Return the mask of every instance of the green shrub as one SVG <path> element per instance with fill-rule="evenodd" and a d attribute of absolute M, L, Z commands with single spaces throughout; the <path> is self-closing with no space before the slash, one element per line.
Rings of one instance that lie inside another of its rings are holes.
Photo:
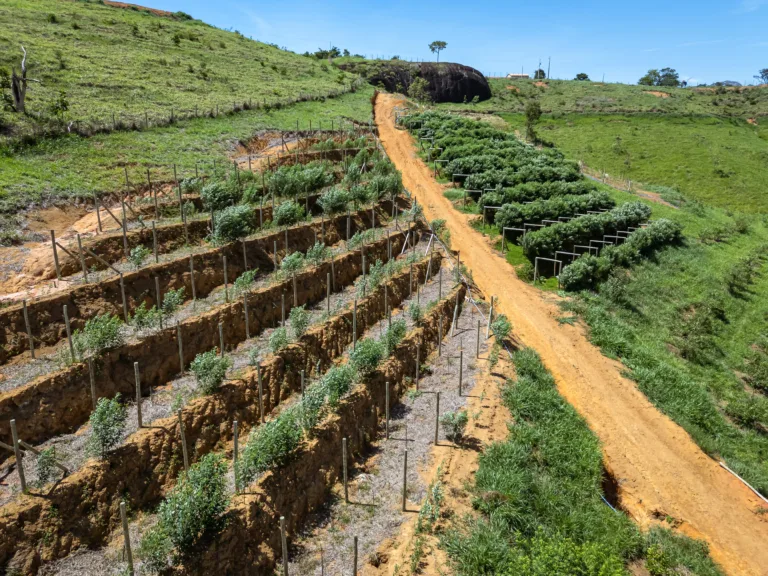
<path fill-rule="evenodd" d="M 751 352 L 745 363 L 745 371 L 748 381 L 752 387 L 758 389 L 764 393 L 768 393 L 768 337 L 763 337 L 760 341 L 754 344 Z"/>
<path fill-rule="evenodd" d="M 334 366 L 324 375 L 321 382 L 323 387 L 326 392 L 329 404 L 335 407 L 339 401 L 350 389 L 354 380 L 355 373 L 353 367 L 349 364 L 338 366 Z"/>
<path fill-rule="evenodd" d="M 108 451 L 120 443 L 125 427 L 127 416 L 127 410 L 120 402 L 120 394 L 117 394 L 114 399 L 100 398 L 89 419 L 91 430 L 91 436 L 88 441 L 88 453 L 95 456 L 104 457 Z"/>
<path fill-rule="evenodd" d="M 213 235 L 214 241 L 220 244 L 231 242 L 248 236 L 252 231 L 253 210 L 247 205 L 227 206 L 216 214 Z"/>
<path fill-rule="evenodd" d="M 298 223 L 303 219 L 305 214 L 304 209 L 301 205 L 293 201 L 289 200 L 280 204 L 275 210 L 273 216 L 274 223 L 279 226 L 287 226 Z"/>
<path fill-rule="evenodd" d="M 139 245 L 130 250 L 129 260 L 135 269 L 139 269 L 142 265 L 145 260 L 152 254 L 152 251 L 142 245 Z"/>
<path fill-rule="evenodd" d="M 162 314 L 169 316 L 175 312 L 183 305 L 185 298 L 185 287 L 182 286 L 176 290 L 169 290 L 163 295 Z"/>
<path fill-rule="evenodd" d="M 504 314 L 500 314 L 491 324 L 491 330 L 498 342 L 502 342 L 508 338 L 511 332 L 512 328 L 511 322 L 509 320 Z"/>
<path fill-rule="evenodd" d="M 345 211 L 350 201 L 350 194 L 343 188 L 334 187 L 329 190 L 320 196 L 318 203 L 325 214 L 331 215 L 341 213 Z"/>
<path fill-rule="evenodd" d="M 468 416 L 466 410 L 459 411 L 453 411 L 445 413 L 440 418 L 440 423 L 447 438 L 453 442 L 459 442 L 463 437 L 468 421 Z"/>
<path fill-rule="evenodd" d="M 135 328 L 140 330 L 145 329 L 155 328 L 159 326 L 163 314 L 154 306 L 150 308 L 147 307 L 146 302 L 142 302 L 137 308 L 132 316 L 131 321 Z"/>
<path fill-rule="evenodd" d="M 281 271 L 288 275 L 296 273 L 306 265 L 306 261 L 304 255 L 299 252 L 294 252 L 282 259 L 281 266 Z"/>
<path fill-rule="evenodd" d="M 189 553 L 204 534 L 220 529 L 224 522 L 224 514 L 229 502 L 225 477 L 227 466 L 222 456 L 215 454 L 207 454 L 197 463 L 191 466 L 186 474 L 180 474 L 178 482 L 167 497 L 160 505 L 158 510 L 159 524 L 162 530 L 181 553 Z"/>
<path fill-rule="evenodd" d="M 408 308 L 408 312 L 409 316 L 414 323 L 414 324 L 418 326 L 422 323 L 424 314 L 421 306 L 416 302 L 411 302 Z"/>
<path fill-rule="evenodd" d="M 95 316 L 95 317 L 87 321 L 83 329 L 74 331 L 72 338 L 76 354 L 80 357 L 97 355 L 104 350 L 117 347 L 123 344 L 124 338 L 122 331 L 123 325 L 122 321 L 116 316 L 109 314 Z"/>
<path fill-rule="evenodd" d="M 268 182 L 268 190 L 277 197 L 281 196 L 294 197 L 302 194 L 306 194 L 332 184 L 334 180 L 333 174 L 329 172 L 324 164 L 316 163 L 311 163 L 306 165 L 300 165 L 282 166 L 272 173 Z"/>
<path fill-rule="evenodd" d="M 258 274 L 258 269 L 252 269 L 244 272 L 237 278 L 233 284 L 233 295 L 237 297 L 250 290 L 253 285 Z"/>
<path fill-rule="evenodd" d="M 279 327 L 270 335 L 268 344 L 270 351 L 274 354 L 288 345 L 288 339 L 287 332 L 285 327 Z"/>
<path fill-rule="evenodd" d="M 330 248 L 326 247 L 324 243 L 316 242 L 312 247 L 307 250 L 306 256 L 306 260 L 316 267 L 324 261 L 330 258 L 332 252 Z"/>
<path fill-rule="evenodd" d="M 360 204 L 364 205 L 372 200 L 372 195 L 370 190 L 367 186 L 360 184 L 355 184 L 349 188 L 349 197 L 354 206 L 355 210 L 357 210 Z"/>
<path fill-rule="evenodd" d="M 252 429 L 247 442 L 242 452 L 242 457 L 238 460 L 240 482 L 247 484 L 256 479 L 260 474 L 280 466 L 287 461 L 291 453 L 295 450 L 302 438 L 302 427 L 299 419 L 300 411 L 298 405 L 289 408 L 282 412 L 278 417 Z"/>
<path fill-rule="evenodd" d="M 229 358 L 220 356 L 215 349 L 209 351 L 198 354 L 190 365 L 189 369 L 194 375 L 197 383 L 202 393 L 206 395 L 215 393 L 220 387 L 226 376 L 226 372 L 232 363 Z"/>
<path fill-rule="evenodd" d="M 385 347 L 384 343 L 370 338 L 366 338 L 358 341 L 356 347 L 350 354 L 350 362 L 354 369 L 363 377 L 368 376 L 374 372 L 385 355 Z"/>
<path fill-rule="evenodd" d="M 294 339 L 297 340 L 305 334 L 310 324 L 310 312 L 306 310 L 305 306 L 303 304 L 302 306 L 294 307 L 290 310 L 289 317 L 289 323 L 293 333 Z"/>
<path fill-rule="evenodd" d="M 521 227 L 526 222 L 538 222 L 545 219 L 554 220 L 561 216 L 567 217 L 582 213 L 615 207 L 615 202 L 607 192 L 601 191 L 597 191 L 584 195 L 573 196 L 569 195 L 534 201 L 528 204 L 503 204 L 501 209 L 495 212 L 494 221 L 498 227 Z M 494 205 L 492 201 L 499 201 L 493 196 L 495 192 L 481 197 L 478 203 L 482 209 L 486 205 Z M 492 200 L 488 204 L 486 200 Z"/>
<path fill-rule="evenodd" d="M 185 178 L 180 181 L 180 185 L 183 193 L 198 193 L 202 190 L 203 183 L 202 179 L 193 177 Z"/>
<path fill-rule="evenodd" d="M 55 451 L 55 446 L 42 449 L 36 458 L 36 466 L 38 481 L 38 485 L 42 487 L 46 484 L 55 480 L 57 468 L 55 464 L 56 460 Z"/>
<path fill-rule="evenodd" d="M 406 335 L 407 331 L 407 326 L 404 319 L 398 319 L 393 321 L 390 328 L 385 333 L 383 339 L 386 355 L 391 355 Z"/>
<path fill-rule="evenodd" d="M 228 181 L 223 181 L 219 180 L 208 183 L 201 189 L 200 196 L 207 211 L 219 211 L 238 203 L 241 197 L 241 193 L 235 184 Z"/>
<path fill-rule="evenodd" d="M 142 561 L 142 568 L 152 574 L 159 574 L 168 567 L 173 551 L 173 542 L 160 522 L 147 531 L 142 537 L 137 551 L 137 555 Z"/>

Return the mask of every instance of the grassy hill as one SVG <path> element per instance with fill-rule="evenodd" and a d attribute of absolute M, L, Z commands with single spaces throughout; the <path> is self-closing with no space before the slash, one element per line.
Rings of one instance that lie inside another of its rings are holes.
<path fill-rule="evenodd" d="M 488 112 L 522 113 L 529 99 L 538 100 L 544 112 L 550 114 L 585 113 L 636 114 L 643 113 L 674 114 L 755 118 L 768 115 L 768 87 L 718 88 L 682 88 L 656 87 L 576 81 L 550 80 L 539 82 L 521 80 L 489 79 L 494 97 L 486 101 L 472 105 L 448 105 L 455 109 Z"/>
<path fill-rule="evenodd" d="M 267 44 L 251 40 L 238 33 L 218 29 L 183 14 L 156 13 L 146 9 L 118 7 L 80 0 L 5 0 L 0 6 L 0 70 L 20 66 L 22 44 L 27 50 L 28 76 L 41 82 L 30 84 L 27 97 L 28 117 L 3 110 L 0 114 L 0 133 L 13 136 L 31 130 L 35 124 L 45 124 L 52 119 L 111 122 L 113 112 L 117 118 L 143 119 L 144 115 L 168 118 L 173 107 L 177 113 L 197 110 L 232 109 L 233 103 L 275 101 L 307 94 L 319 95 L 348 86 L 354 77 L 313 58 L 303 57 Z M 55 109 L 63 94 L 68 106 L 66 111 L 57 115 Z"/>

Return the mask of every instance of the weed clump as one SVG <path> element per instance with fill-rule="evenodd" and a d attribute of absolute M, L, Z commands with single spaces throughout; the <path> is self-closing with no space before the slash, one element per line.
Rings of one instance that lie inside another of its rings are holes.
<path fill-rule="evenodd" d="M 448 412 L 441 416 L 440 421 L 441 425 L 446 436 L 450 441 L 458 443 L 463 437 L 468 421 L 468 416 L 466 410 Z"/>

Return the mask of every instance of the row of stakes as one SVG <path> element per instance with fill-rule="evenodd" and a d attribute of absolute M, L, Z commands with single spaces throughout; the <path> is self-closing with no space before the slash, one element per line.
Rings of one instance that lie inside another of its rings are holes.
<path fill-rule="evenodd" d="M 16 428 L 16 420 L 11 420 L 11 426 L 14 446 L 1 445 L 15 452 L 22 491 L 27 491 L 23 468 L 23 448 L 39 455 L 38 450 L 19 439 Z M 121 512 L 125 541 L 125 549 L 131 574 L 133 574 L 133 564 L 127 520 L 125 513 L 125 503 L 121 502 Z M 182 410 L 177 412 L 185 473 L 189 468 L 189 459 L 182 415 Z M 134 366 L 136 385 L 137 418 L 139 427 L 143 427 L 141 408 L 141 393 L 139 364 L 135 361 Z M 343 476 L 345 501 L 349 502 L 348 490 L 347 441 L 345 437 L 342 441 L 343 463 Z M 386 382 L 385 438 L 389 439 L 390 421 L 390 383 Z M 261 369 L 260 364 L 257 369 L 260 422 L 264 423 L 263 393 Z M 407 449 L 405 449 L 404 458 L 402 500 L 403 512 L 407 506 Z M 233 427 L 234 450 L 233 455 L 235 470 L 239 453 L 238 446 L 239 433 L 238 422 L 234 420 Z M 285 533 L 284 517 L 281 517 L 281 529 L 283 545 L 283 564 L 284 572 L 287 576 L 287 547 Z M 436 395 L 435 430 L 435 445 L 438 444 L 440 407 L 440 391 Z M 458 390 L 460 397 L 463 393 L 463 350 L 460 350 Z M 357 301 L 355 300 L 353 311 L 353 348 L 356 347 L 357 333 Z M 417 390 L 419 387 L 420 347 L 417 347 L 416 367 L 414 380 Z M 438 334 L 438 354 L 442 356 L 442 337 L 443 329 L 441 316 Z M 479 357 L 481 321 L 477 320 L 476 357 Z M 91 377 L 91 393 L 95 403 L 95 387 L 93 373 L 93 365 L 89 361 L 89 370 Z M 457 296 L 451 333 L 453 337 L 458 313 L 458 298 Z M 219 327 L 220 346 L 222 356 L 224 349 L 223 326 L 220 322 Z M 489 334 L 489 328 L 493 313 L 493 299 L 492 297 L 486 339 Z M 301 370 L 301 394 L 305 389 L 305 372 Z M 182 345 L 179 332 L 179 348 L 180 360 L 183 364 Z M 439 274 L 439 291 L 442 292 L 442 268 Z M 60 464 L 56 463 L 65 475 L 69 473 L 68 469 Z M 391 323 L 391 308 L 387 307 L 390 325 Z M 355 575 L 357 566 L 357 554 L 355 554 Z M 236 491 L 240 488 L 235 478 Z M 330 274 L 327 282 L 330 287 Z"/>
<path fill-rule="evenodd" d="M 134 574 L 133 562 L 128 521 L 125 510 L 125 502 L 121 501 L 120 508 L 126 555 L 130 575 Z M 345 436 L 342 440 L 342 476 L 345 503 L 349 503 L 348 440 Z M 280 525 L 283 575 L 288 576 L 288 549 L 285 517 L 280 515 Z M 239 486 L 236 472 L 239 453 L 239 425 L 237 419 L 233 423 L 233 467 L 235 471 L 235 492 L 239 494 Z M 407 487 L 408 449 L 405 447 L 403 457 L 402 512 L 407 511 Z M 177 411 L 185 472 L 189 469 L 188 454 L 181 409 Z M 385 439 L 390 439 L 390 383 L 388 380 L 385 384 Z M 434 436 L 434 445 L 439 445 L 440 391 L 435 391 L 436 401 Z M 257 365 L 260 412 L 260 422 L 264 424 L 263 393 L 262 388 L 261 367 Z M 458 394 L 463 396 L 463 350 L 459 350 L 459 361 Z M 141 428 L 140 393 L 138 363 L 134 363 L 137 383 L 137 407 L 139 424 Z M 358 537 L 354 535 L 353 575 L 358 573 Z M 417 347 L 416 364 L 414 379 L 416 389 L 419 390 L 420 347 Z M 481 321 L 478 318 L 476 329 L 476 358 L 480 357 Z M 442 337 L 443 329 L 442 318 L 440 316 L 438 334 L 438 355 L 442 356 Z M 353 315 L 353 348 L 356 348 L 356 299 Z M 489 335 L 489 329 L 493 315 L 494 298 L 492 296 L 491 305 L 486 331 L 486 340 Z M 458 312 L 458 296 L 457 298 L 450 336 L 454 335 Z M 301 393 L 303 398 L 305 390 L 305 371 L 301 370 Z M 391 325 L 391 308 L 388 308 L 389 320 Z M 318 362 L 317 373 L 320 374 L 320 363 Z M 222 325 L 218 324 L 221 338 Z M 12 421 L 12 426 L 15 431 L 15 421 Z M 323 562 L 321 550 L 321 563 Z"/>
<path fill-rule="evenodd" d="M 123 273 L 88 249 L 83 249 L 80 233 L 77 237 L 80 252 L 79 257 L 82 267 L 84 279 L 88 280 L 84 251 L 90 254 L 119 275 L 122 307 L 124 319 L 127 324 L 130 320 L 126 298 Z M 31 358 L 35 360 L 35 347 L 26 299 L 22 303 L 23 315 Z M 74 258 L 77 257 L 55 240 L 55 233 L 51 229 L 51 236 L 53 253 L 57 274 L 61 280 L 59 262 L 57 252 L 57 246 Z M 192 300 L 196 302 L 196 289 L 194 259 L 194 255 L 189 255 L 189 262 Z M 229 303 L 227 264 L 227 256 L 223 254 L 222 259 L 225 295 L 225 301 Z M 63 313 L 73 361 L 75 357 L 66 305 L 63 305 Z M 277 239 L 273 243 L 273 269 L 278 270 L 278 252 Z M 153 221 L 153 248 L 155 263 L 159 262 L 157 240 Z M 155 287 L 158 310 L 162 301 L 159 283 L 159 277 L 155 276 Z M 242 246 L 245 271 L 249 270 L 246 240 L 242 239 Z M 349 242 L 351 234 L 351 214 L 348 210 L 346 230 L 347 242 Z M 288 229 L 285 229 L 285 253 L 289 252 Z M 331 255 L 331 264 L 335 290 L 335 268 L 333 255 Z M 406 245 L 412 231 L 413 223 L 409 223 L 406 238 Z M 321 239 L 325 238 L 325 223 L 323 218 L 321 225 Z M 372 229 L 375 228 L 375 208 L 372 208 Z M 388 257 L 392 259 L 391 241 L 388 241 Z M 399 211 L 393 203 L 393 211 L 396 219 Z M 365 256 L 363 252 L 363 270 L 365 270 Z M 296 292 L 295 275 L 294 276 L 294 293 Z M 415 243 L 411 242 L 411 247 L 415 249 Z M 315 243 L 318 238 L 315 231 Z M 363 245 L 361 252 L 365 251 Z"/>

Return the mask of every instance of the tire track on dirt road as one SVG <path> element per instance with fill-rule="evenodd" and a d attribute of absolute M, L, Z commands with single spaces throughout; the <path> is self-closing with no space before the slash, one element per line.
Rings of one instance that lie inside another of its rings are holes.
<path fill-rule="evenodd" d="M 560 315 L 554 296 L 545 294 L 518 279 L 510 265 L 492 250 L 485 238 L 470 227 L 467 216 L 454 209 L 443 195 L 444 187 L 433 179 L 431 170 L 417 157 L 414 141 L 408 133 L 395 129 L 393 108 L 403 102 L 393 95 L 379 94 L 374 108 L 381 141 L 389 156 L 403 175 L 404 185 L 424 207 L 426 218 L 444 218 L 451 233 L 453 248 L 460 250 L 462 260 L 471 267 L 475 281 L 485 294 L 497 296 L 500 310 L 510 318 L 516 333 L 524 344 L 535 349 L 556 379 L 559 391 L 581 414 L 602 443 L 606 467 L 618 483 L 622 506 L 644 528 L 667 517 L 674 518 L 681 532 L 708 542 L 713 557 L 730 575 L 768 576 L 768 515 L 757 513 L 763 504 L 756 496 L 703 452 L 683 429 L 653 406 L 630 379 L 622 377 L 623 365 L 606 357 L 588 341 L 583 327 L 558 324 L 556 317 Z"/>

